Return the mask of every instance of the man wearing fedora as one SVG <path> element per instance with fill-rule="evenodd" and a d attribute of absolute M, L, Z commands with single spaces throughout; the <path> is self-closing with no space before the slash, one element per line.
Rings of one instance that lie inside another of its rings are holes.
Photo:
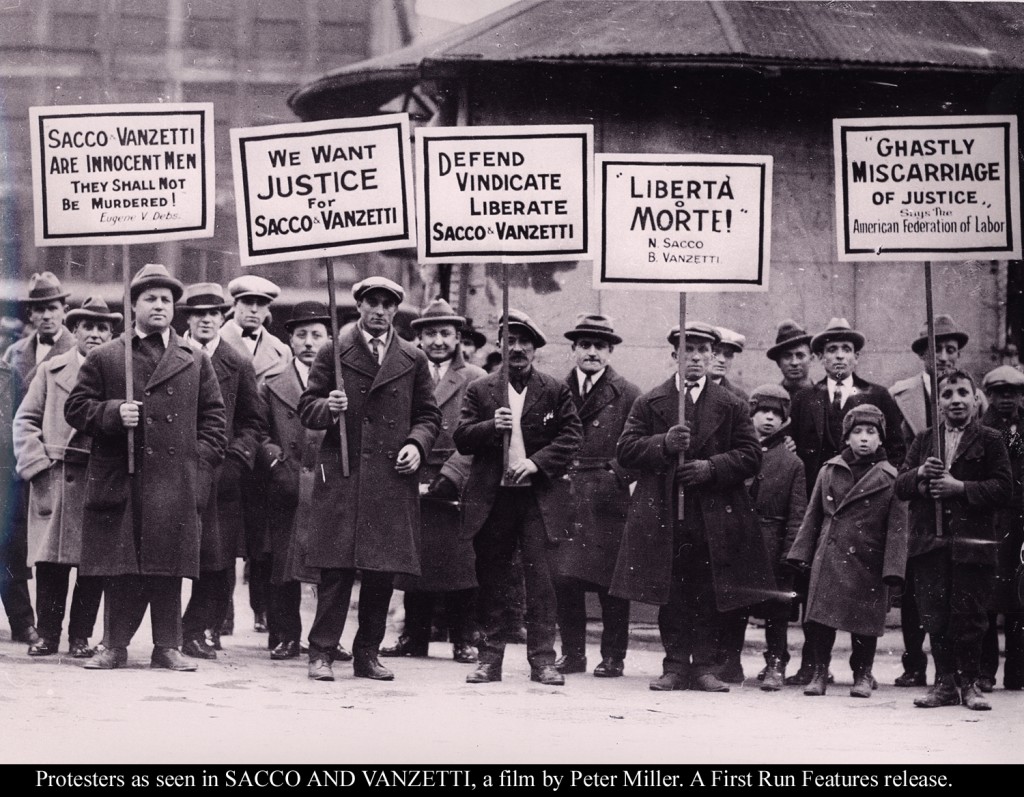
<path fill-rule="evenodd" d="M 728 328 L 717 326 L 716 330 L 720 338 L 719 342 L 713 346 L 713 355 L 708 370 L 708 376 L 716 384 L 732 392 L 745 401 L 749 400 L 746 392 L 729 380 L 728 375 L 732 368 L 736 355 L 743 352 L 745 345 L 745 336 Z"/>
<path fill-rule="evenodd" d="M 467 316 L 466 323 L 460 328 L 459 333 L 461 344 L 461 352 L 464 362 L 478 366 L 479 352 L 487 343 L 486 336 L 474 327 L 473 320 Z"/>
<path fill-rule="evenodd" d="M 750 419 L 748 404 L 731 392 L 713 383 L 706 373 L 719 332 L 705 322 L 687 322 L 682 343 L 678 325 L 667 334 L 675 358 L 684 357 L 685 419 L 679 423 L 680 375 L 676 374 L 635 401 L 617 446 L 618 462 L 638 476 L 611 587 L 611 594 L 660 606 L 658 625 L 665 652 L 662 675 L 649 684 L 654 691 L 694 689 L 709 692 L 727 692 L 730 688 L 718 677 L 720 636 L 727 613 L 761 602 L 775 590 L 774 574 L 744 481 L 757 475 L 761 460 L 761 447 Z M 683 518 L 679 520 L 679 489 L 683 489 Z M 679 465 L 679 453 L 684 453 L 684 465 Z"/>
<path fill-rule="evenodd" d="M 64 408 L 68 424 L 92 438 L 84 503 L 80 574 L 105 577 L 105 648 L 86 663 L 89 669 L 114 669 L 127 664 L 127 648 L 149 607 L 155 642 L 150 666 L 183 672 L 197 667 L 182 656 L 181 579 L 199 577 L 200 513 L 205 507 L 216 469 L 223 458 L 227 443 L 224 403 L 210 359 L 179 338 L 171 326 L 175 302 L 181 298 L 184 286 L 160 264 L 146 264 L 132 279 L 129 290 L 134 316 L 133 330 L 89 353 Z M 126 401 L 125 353 L 130 340 L 135 401 Z M 133 430 L 135 474 L 128 474 L 128 430 Z"/>
<path fill-rule="evenodd" d="M 518 572 L 514 566 L 516 550 L 521 552 L 525 579 L 527 651 L 532 680 L 550 686 L 564 685 L 564 677 L 555 667 L 557 547 L 570 536 L 572 525 L 572 501 L 569 481 L 564 477 L 582 440 L 581 425 L 567 384 L 533 367 L 536 351 L 547 343 L 544 335 L 528 315 L 515 309 L 508 312 L 508 392 L 503 396 L 501 373 L 493 373 L 472 383 L 466 391 L 454 437 L 457 450 L 474 458 L 463 494 L 462 536 L 473 539 L 478 583 L 479 665 L 466 679 L 469 683 L 500 682 L 506 643 L 518 633 L 513 606 L 518 589 Z M 509 432 L 508 469 L 503 473 L 505 432 Z"/>
<path fill-rule="evenodd" d="M 111 312 L 101 297 L 88 297 L 81 307 L 68 313 L 66 321 L 77 347 L 40 364 L 14 419 L 14 439 L 18 474 L 30 487 L 28 526 L 30 561 L 35 563 L 36 581 L 37 628 L 42 640 L 27 649 L 30 656 L 47 656 L 58 652 L 65 612 L 71 570 L 79 566 L 81 554 L 83 502 L 86 484 L 86 468 L 91 442 L 88 436 L 70 427 L 64 418 L 64 406 L 88 353 L 111 339 L 114 327 L 124 319 L 120 313 Z M 69 652 L 73 658 L 89 658 L 93 652 L 89 645 L 102 595 L 102 579 L 80 576 L 75 582 L 68 628 Z"/>
<path fill-rule="evenodd" d="M 571 462 L 569 473 L 575 519 L 571 538 L 558 546 L 559 574 L 556 584 L 559 629 L 563 653 L 554 666 L 563 674 L 586 672 L 586 591 L 597 592 L 602 612 L 601 662 L 593 669 L 596 677 L 621 677 L 628 644 L 629 601 L 609 594 L 608 590 L 617 557 L 629 506 L 629 485 L 635 478 L 616 461 L 615 447 L 631 407 L 642 391 L 615 371 L 609 362 L 616 346 L 622 342 L 609 317 L 595 313 L 580 313 L 573 328 L 563 334 L 572 342 L 571 350 L 575 365 L 565 379 L 582 424 L 583 443 Z"/>
<path fill-rule="evenodd" d="M 303 567 L 313 491 L 318 472 L 316 462 L 326 431 L 304 428 L 298 413 L 300 398 L 308 383 L 310 369 L 318 353 L 329 341 L 329 309 L 318 301 L 303 301 L 295 306 L 292 318 L 285 323 L 293 356 L 291 363 L 282 370 L 267 376 L 260 387 L 267 435 L 261 444 L 257 463 L 265 478 L 267 535 L 270 543 L 272 562 L 267 604 L 268 631 L 276 643 L 270 652 L 270 659 L 277 660 L 297 658 L 301 653 L 301 582 L 317 582 L 317 571 Z M 335 660 L 349 660 L 351 655 L 339 648 Z"/>
<path fill-rule="evenodd" d="M 215 659 L 221 626 L 227 614 L 234 581 L 232 577 L 239 543 L 243 536 L 241 487 L 244 477 L 251 472 L 264 431 L 263 412 L 251 361 L 221 339 L 220 332 L 228 306 L 221 285 L 214 283 L 198 283 L 187 287 L 178 310 L 184 314 L 189 328 L 182 339 L 211 360 L 224 402 L 228 443 L 225 459 L 213 475 L 214 484 L 207 502 L 201 511 L 200 576 L 193 582 L 191 596 L 183 617 L 183 654 L 194 658 Z"/>
<path fill-rule="evenodd" d="M 775 362 L 782 375 L 781 384 L 793 398 L 800 390 L 813 386 L 809 374 L 813 359 L 810 347 L 812 336 L 804 330 L 802 326 L 791 319 L 786 319 L 779 323 L 775 344 L 767 349 L 766 356 Z"/>
<path fill-rule="evenodd" d="M 472 457 L 456 452 L 452 434 L 457 424 L 464 394 L 469 383 L 486 375 L 483 369 L 463 361 L 460 335 L 465 322 L 444 299 L 435 299 L 411 325 L 429 362 L 435 400 L 442 414 L 441 427 L 431 452 L 419 473 L 421 500 L 420 576 L 401 575 L 396 578 L 395 587 L 404 591 L 405 627 L 396 644 L 380 651 L 382 656 L 427 656 L 430 638 L 432 614 L 438 599 L 443 599 L 447 633 L 455 662 L 476 663 L 477 655 L 473 645 L 476 578 L 472 542 L 459 534 L 459 498 L 468 475 Z"/>
<path fill-rule="evenodd" d="M 394 674 L 378 662 L 379 647 L 383 639 L 395 573 L 420 575 L 418 470 L 430 453 L 441 424 L 427 358 L 421 350 L 401 339 L 392 325 L 405 291 L 399 284 L 382 277 L 370 277 L 352 286 L 360 321 L 339 336 L 336 346 L 324 346 L 316 356 L 298 410 L 305 427 L 326 431 L 317 463 L 319 476 L 314 489 L 305 564 L 320 570 L 316 616 L 309 634 L 309 678 L 333 681 L 332 661 L 345 625 L 355 573 L 360 570 L 359 623 L 352 650 L 355 677 L 392 681 Z M 350 476 L 343 476 L 338 422 L 342 412 L 346 427 Z M 340 362 L 343 390 L 336 387 L 336 362 Z"/>

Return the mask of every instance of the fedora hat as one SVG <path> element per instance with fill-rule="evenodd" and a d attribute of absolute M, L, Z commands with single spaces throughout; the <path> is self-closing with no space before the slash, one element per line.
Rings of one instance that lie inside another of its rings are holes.
<path fill-rule="evenodd" d="M 405 296 L 405 290 L 398 284 L 389 279 L 379 276 L 373 276 L 356 283 L 352 289 L 352 295 L 358 303 L 366 293 L 372 290 L 383 290 L 393 295 L 398 303 L 404 302 Z"/>
<path fill-rule="evenodd" d="M 411 321 L 410 325 L 413 330 L 417 330 L 421 327 L 432 324 L 445 324 L 452 325 L 460 330 L 467 320 L 456 313 L 447 301 L 439 297 L 431 302 L 423 311 L 421 316 Z"/>
<path fill-rule="evenodd" d="M 606 341 L 612 345 L 619 345 L 623 339 L 613 331 L 612 319 L 604 315 L 593 313 L 581 313 L 577 315 L 575 327 L 564 333 L 564 337 L 574 342 L 583 337 L 600 339 Z"/>
<path fill-rule="evenodd" d="M 798 323 L 791 319 L 786 319 L 779 323 L 775 344 L 766 350 L 766 356 L 772 360 L 777 360 L 782 353 L 789 348 L 805 344 L 810 344 L 812 336 L 803 329 Z"/>
<path fill-rule="evenodd" d="M 35 273 L 30 277 L 28 293 L 21 301 L 26 304 L 47 303 L 54 300 L 64 300 L 71 294 L 63 290 L 59 279 L 52 272 L 46 271 L 39 273 Z"/>
<path fill-rule="evenodd" d="M 527 330 L 534 340 L 534 346 L 538 349 L 546 345 L 546 338 L 534 321 L 524 312 L 511 308 L 508 313 L 508 328 L 517 327 Z M 501 328 L 499 327 L 499 337 Z"/>
<path fill-rule="evenodd" d="M 228 291 L 233 301 L 247 297 L 253 297 L 271 302 L 280 295 L 280 288 L 273 282 L 257 275 L 247 274 L 231 280 L 228 284 Z"/>
<path fill-rule="evenodd" d="M 182 303 L 178 306 L 185 312 L 194 311 L 198 312 L 212 310 L 226 311 L 231 305 L 225 299 L 223 289 L 218 283 L 207 283 L 191 284 L 185 288 Z"/>
<path fill-rule="evenodd" d="M 701 321 L 686 322 L 685 331 L 686 337 L 705 341 L 709 342 L 713 345 L 720 342 L 721 338 L 716 327 Z M 667 338 L 668 342 L 674 347 L 678 347 L 679 343 L 679 326 L 675 324 L 669 332 Z"/>
<path fill-rule="evenodd" d="M 111 312 L 105 301 L 100 296 L 89 296 L 80 307 L 69 312 L 66 317 L 65 321 L 68 328 L 74 329 L 76 324 L 80 321 L 88 319 L 108 321 L 112 327 L 123 321 L 122 313 Z"/>
<path fill-rule="evenodd" d="M 745 336 L 730 329 L 720 326 L 715 329 L 719 333 L 720 339 L 720 346 L 732 348 L 735 353 L 741 353 L 744 349 L 746 340 Z"/>
<path fill-rule="evenodd" d="M 963 331 L 949 315 L 941 314 L 934 318 L 935 337 L 937 341 L 945 339 L 954 339 L 962 349 L 970 339 L 967 333 Z M 928 329 L 926 323 L 918 336 L 911 345 L 911 349 L 915 354 L 920 355 L 928 348 Z"/>
<path fill-rule="evenodd" d="M 323 303 L 315 301 L 305 301 L 295 304 L 292 317 L 284 325 L 286 330 L 290 333 L 299 325 L 314 323 L 322 323 L 329 328 L 331 321 L 329 310 Z"/>
<path fill-rule="evenodd" d="M 168 288 L 171 292 L 173 301 L 177 303 L 181 298 L 184 292 L 184 286 L 180 281 L 171 276 L 163 264 L 145 264 L 132 279 L 130 285 L 130 297 L 133 304 L 139 295 L 148 288 L 159 287 Z"/>
<path fill-rule="evenodd" d="M 855 352 L 859 352 L 865 344 L 865 336 L 852 329 L 847 319 L 840 317 L 833 317 L 824 331 L 814 335 L 811 341 L 811 351 L 817 354 L 821 353 L 826 345 L 831 342 L 842 341 L 850 342 L 854 348 Z"/>

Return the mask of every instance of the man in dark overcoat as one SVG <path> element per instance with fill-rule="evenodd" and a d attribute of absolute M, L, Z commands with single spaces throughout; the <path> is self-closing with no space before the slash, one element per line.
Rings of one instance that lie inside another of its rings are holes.
<path fill-rule="evenodd" d="M 257 389 L 254 370 L 251 361 L 221 339 L 220 333 L 227 305 L 221 286 L 215 283 L 198 283 L 187 287 L 179 311 L 185 315 L 189 328 L 182 339 L 209 358 L 215 371 L 225 407 L 228 442 L 225 460 L 218 468 L 207 504 L 201 511 L 202 537 L 200 551 L 200 577 L 193 582 L 191 596 L 183 617 L 183 654 L 194 658 L 216 659 L 220 625 L 227 614 L 234 581 L 233 574 L 239 541 L 243 533 L 243 505 L 241 490 L 243 480 L 251 471 L 264 433 L 263 410 Z"/>
<path fill-rule="evenodd" d="M 571 538 L 558 545 L 559 577 L 556 583 L 559 628 L 563 654 L 555 664 L 563 675 L 587 671 L 585 594 L 589 590 L 597 593 L 602 611 L 601 661 L 594 670 L 595 677 L 621 677 L 628 644 L 629 601 L 608 594 L 629 505 L 631 474 L 617 462 L 614 449 L 634 401 L 641 395 L 638 387 L 620 376 L 608 362 L 622 338 L 614 331 L 611 318 L 595 313 L 581 313 L 565 337 L 572 341 L 572 354 L 576 363 L 565 379 L 582 424 L 583 444 L 572 460 L 569 475 L 572 488 L 575 518 Z"/>
<path fill-rule="evenodd" d="M 516 634 L 510 603 L 518 592 L 518 573 L 514 565 L 515 551 L 520 550 L 525 573 L 527 655 L 531 668 L 531 680 L 551 686 L 564 685 L 564 676 L 555 669 L 556 598 L 554 580 L 557 572 L 556 549 L 571 534 L 572 502 L 569 481 L 564 477 L 582 440 L 581 425 L 567 384 L 534 368 L 535 351 L 547 343 L 544 335 L 528 315 L 515 309 L 508 312 L 508 392 L 503 396 L 501 373 L 494 373 L 471 384 L 466 392 L 454 438 L 458 452 L 474 456 L 463 496 L 462 534 L 474 540 L 479 587 L 477 611 L 479 631 L 479 665 L 467 678 L 468 683 L 500 682 L 506 642 Z M 504 470 L 504 451 L 506 431 L 508 435 L 508 469 Z"/>
<path fill-rule="evenodd" d="M 378 653 L 385 631 L 395 573 L 420 574 L 418 471 L 431 450 L 442 421 L 435 401 L 427 358 L 420 350 L 400 338 L 392 325 L 405 292 L 397 283 L 382 277 L 370 277 L 352 287 L 360 318 L 336 343 L 343 384 L 341 391 L 335 387 L 335 346 L 324 346 L 317 355 L 298 408 L 305 427 L 326 430 L 318 463 L 319 481 L 315 484 L 305 565 L 321 570 L 316 616 L 309 634 L 309 678 L 333 681 L 331 659 L 344 629 L 355 572 L 360 570 L 359 623 L 352 652 L 355 677 L 392 681 L 394 674 L 379 663 Z M 342 412 L 346 426 L 350 476 L 342 475 L 339 424 Z"/>
<path fill-rule="evenodd" d="M 617 447 L 618 463 L 639 475 L 612 583 L 611 594 L 660 606 L 659 627 L 665 652 L 662 676 L 649 684 L 652 690 L 663 691 L 691 688 L 720 693 L 730 688 L 717 677 L 719 639 L 724 613 L 761 602 L 775 591 L 773 571 L 744 482 L 757 474 L 761 459 L 761 447 L 750 420 L 748 404 L 729 391 L 712 383 L 706 372 L 718 334 L 714 327 L 701 322 L 687 323 L 682 348 L 678 326 L 667 335 L 675 357 L 684 356 L 685 422 L 680 424 L 678 374 L 639 398 L 634 404 Z M 683 488 L 683 520 L 678 520 L 679 488 Z M 679 453 L 685 452 L 685 464 L 679 465 Z"/>
<path fill-rule="evenodd" d="M 22 388 L 17 372 L 0 359 L 0 487 L 2 504 L 5 509 L 0 515 L 0 600 L 10 623 L 12 640 L 38 644 L 41 640 L 34 626 L 34 616 L 31 605 L 20 592 L 23 585 L 27 591 L 28 568 L 24 557 L 27 553 L 27 492 L 25 483 L 17 477 L 13 444 L 12 421 L 21 397 Z M 26 604 L 29 615 L 25 615 Z"/>
<path fill-rule="evenodd" d="M 962 371 L 953 371 L 939 380 L 940 456 L 934 449 L 932 432 L 928 429 L 916 436 L 896 482 L 896 496 L 909 503 L 910 540 L 907 554 L 913 558 L 919 610 L 924 630 L 929 634 L 937 678 L 926 696 L 914 700 L 916 706 L 927 708 L 961 704 L 973 710 L 990 710 L 978 686 L 982 641 L 987 625 L 987 614 L 994 592 L 998 554 L 995 512 L 1010 502 L 1013 491 L 1011 462 L 999 431 L 983 426 L 976 418 L 976 387 L 971 376 Z M 941 529 L 936 526 L 936 499 L 942 502 Z"/>
<path fill-rule="evenodd" d="M 127 648 L 149 607 L 153 632 L 152 667 L 188 671 L 197 667 L 182 656 L 181 579 L 199 576 L 200 512 L 206 503 L 216 469 L 223 458 L 227 443 L 224 404 L 210 359 L 181 340 L 170 326 L 175 304 L 184 288 L 161 264 L 147 264 L 133 278 L 129 290 L 135 318 L 131 341 L 134 402 L 126 401 L 125 351 L 128 333 L 90 352 L 64 408 L 68 424 L 92 437 L 84 505 L 81 575 L 105 577 L 105 648 L 86 663 L 89 669 L 114 669 L 127 664 Z M 135 474 L 128 475 L 127 430 L 134 430 Z"/>
<path fill-rule="evenodd" d="M 478 659 L 473 643 L 476 577 L 472 542 L 459 534 L 459 496 L 467 478 L 472 458 L 456 451 L 452 435 L 457 424 L 464 393 L 471 382 L 486 375 L 482 368 L 464 362 L 461 351 L 460 332 L 465 322 L 444 299 L 436 299 L 411 324 L 418 337 L 420 347 L 429 360 L 435 400 L 442 414 L 441 428 L 430 454 L 419 473 L 421 500 L 421 576 L 399 575 L 394 586 L 404 591 L 405 626 L 395 645 L 381 650 L 381 656 L 427 656 L 430 638 L 432 614 L 438 598 L 443 600 L 449 640 L 453 647 L 453 658 L 460 663 L 475 663 Z"/>

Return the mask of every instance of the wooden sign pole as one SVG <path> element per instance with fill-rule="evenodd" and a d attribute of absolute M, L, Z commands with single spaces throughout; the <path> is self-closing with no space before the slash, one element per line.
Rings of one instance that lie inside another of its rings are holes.
<path fill-rule="evenodd" d="M 502 309 L 501 332 L 500 330 L 501 346 L 500 385 L 502 406 L 508 406 L 509 376 L 508 358 L 509 354 L 508 335 L 509 293 L 509 266 L 508 262 L 501 262 Z M 503 435 L 503 460 L 501 486 L 511 486 L 508 480 L 509 454 L 511 432 L 506 430 Z"/>
<path fill-rule="evenodd" d="M 126 402 L 134 402 L 132 342 L 134 327 L 131 311 L 130 284 L 130 262 L 128 245 L 122 245 L 123 310 L 125 330 L 125 358 Z M 127 459 L 128 475 L 135 475 L 135 437 L 133 428 L 128 428 L 127 433 Z"/>
<path fill-rule="evenodd" d="M 335 289 L 335 279 L 333 261 L 329 256 L 325 261 L 328 289 L 328 303 L 330 319 L 330 324 L 332 355 L 335 377 L 335 389 L 344 391 L 344 386 L 339 356 L 337 307 Z M 347 438 L 346 415 L 343 410 L 338 418 L 339 428 L 342 474 L 347 479 L 350 475 L 350 463 Z"/>
<path fill-rule="evenodd" d="M 678 422 L 681 426 L 686 420 L 685 403 L 686 396 L 685 383 L 686 331 L 686 302 L 687 294 L 682 291 L 679 295 L 679 326 L 680 334 L 677 352 L 677 376 L 679 385 L 678 396 Z M 684 520 L 684 487 L 680 483 L 677 494 L 677 520 Z M 685 453 L 681 450 L 678 454 L 678 466 L 682 467 L 685 460 Z"/>
<path fill-rule="evenodd" d="M 945 459 L 942 449 L 942 437 L 939 430 L 940 422 L 938 395 L 937 350 L 935 334 L 933 292 L 932 266 L 930 261 L 925 261 L 925 286 L 928 342 L 930 349 L 931 366 L 930 371 L 931 408 L 932 414 L 932 436 L 933 450 L 938 458 L 945 463 Z M 943 506 L 941 500 L 935 499 L 935 510 L 936 536 L 942 537 Z"/>

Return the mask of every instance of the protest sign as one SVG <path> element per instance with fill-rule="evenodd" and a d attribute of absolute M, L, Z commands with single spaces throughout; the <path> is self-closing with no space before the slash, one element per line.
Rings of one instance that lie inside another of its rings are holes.
<path fill-rule="evenodd" d="M 597 156 L 597 206 L 595 238 L 598 242 L 593 284 L 598 289 L 613 288 L 677 291 L 762 291 L 768 288 L 771 224 L 772 158 L 768 156 L 718 155 L 661 155 L 605 154 Z"/>
<path fill-rule="evenodd" d="M 1021 258 L 1019 174 L 1017 154 L 1017 125 L 1015 116 L 948 116 L 845 119 L 833 119 L 838 257 L 842 261 L 888 260 L 893 261 L 961 260 L 980 257 L 987 259 L 1017 259 Z"/>
<path fill-rule="evenodd" d="M 243 266 L 414 246 L 416 237 L 411 199 L 410 132 L 407 114 L 391 114 L 371 117 L 234 129 L 230 130 L 240 257 Z"/>
<path fill-rule="evenodd" d="M 593 157 L 593 129 L 591 125 L 425 128 L 417 129 L 417 206 L 420 222 L 418 251 L 420 262 L 534 262 L 590 258 L 589 214 Z"/>
<path fill-rule="evenodd" d="M 127 244 L 207 237 L 214 235 L 214 132 L 212 103 L 33 107 L 30 111 L 36 246 Z"/>

